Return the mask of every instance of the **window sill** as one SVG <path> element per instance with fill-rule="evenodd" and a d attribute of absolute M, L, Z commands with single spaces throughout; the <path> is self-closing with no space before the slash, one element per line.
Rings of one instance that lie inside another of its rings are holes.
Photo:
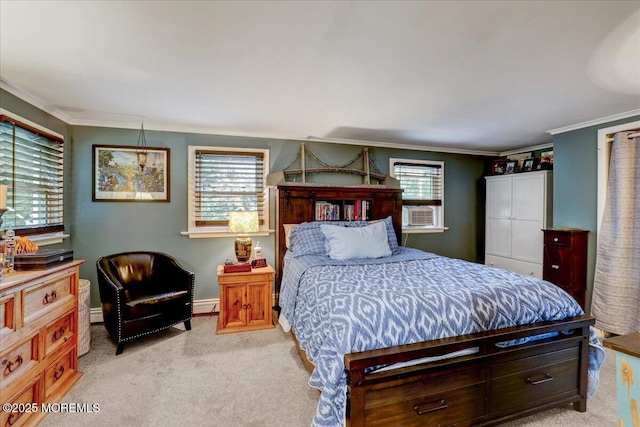
<path fill-rule="evenodd" d="M 194 231 L 184 231 L 179 234 L 189 237 L 190 239 L 197 238 L 226 238 L 237 237 L 237 233 L 230 233 L 225 230 L 215 231 L 217 230 L 198 230 Z M 260 236 L 267 236 L 275 232 L 275 230 L 270 229 L 264 230 L 254 233 L 249 233 L 248 235 L 249 237 Z"/>
<path fill-rule="evenodd" d="M 405 234 L 429 233 L 441 233 L 448 230 L 450 227 L 444 227 L 422 226 L 404 226 L 402 229 L 402 233 Z"/>

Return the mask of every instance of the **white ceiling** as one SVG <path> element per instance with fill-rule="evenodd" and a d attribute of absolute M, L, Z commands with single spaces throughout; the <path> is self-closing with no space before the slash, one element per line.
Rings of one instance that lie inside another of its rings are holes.
<path fill-rule="evenodd" d="M 143 117 L 146 129 L 300 139 L 314 137 L 493 151 L 501 151 L 547 143 L 553 139 L 547 131 L 607 117 L 640 114 L 640 1 L 474 1 L 283 2 L 129 1 L 0 1 L 0 75 L 2 87 L 72 124 L 138 128 Z"/>

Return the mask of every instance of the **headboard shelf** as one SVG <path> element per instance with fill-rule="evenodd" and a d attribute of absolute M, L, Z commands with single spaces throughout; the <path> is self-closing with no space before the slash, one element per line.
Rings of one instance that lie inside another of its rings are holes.
<path fill-rule="evenodd" d="M 317 185 L 319 186 L 286 184 L 277 186 L 276 237 L 277 256 L 276 263 L 276 309 L 279 309 L 279 296 L 284 254 L 286 250 L 284 224 L 298 224 L 316 220 L 317 206 L 322 202 L 338 206 L 339 217 L 330 219 L 337 220 L 348 220 L 345 216 L 345 206 L 353 206 L 357 200 L 361 204 L 357 214 L 362 214 L 361 209 L 365 205 L 366 220 L 384 219 L 391 215 L 398 242 L 401 240 L 402 222 L 402 190 L 380 186 L 337 186 Z"/>

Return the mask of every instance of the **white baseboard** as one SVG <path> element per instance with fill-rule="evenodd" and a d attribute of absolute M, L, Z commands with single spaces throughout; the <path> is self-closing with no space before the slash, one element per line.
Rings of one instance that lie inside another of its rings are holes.
<path fill-rule="evenodd" d="M 218 298 L 214 299 L 197 300 L 193 302 L 193 312 L 195 315 L 202 314 L 211 314 L 218 313 L 219 309 L 219 299 Z M 95 307 L 90 309 L 90 323 L 103 323 L 102 309 L 99 307 Z"/>

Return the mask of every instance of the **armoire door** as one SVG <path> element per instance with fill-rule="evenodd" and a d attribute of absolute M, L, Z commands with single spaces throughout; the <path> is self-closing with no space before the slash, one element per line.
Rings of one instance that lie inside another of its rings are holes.
<path fill-rule="evenodd" d="M 486 245 L 485 250 L 487 254 L 505 257 L 510 257 L 512 248 L 511 240 L 512 192 L 512 178 L 508 176 L 487 179 L 486 186 Z"/>

